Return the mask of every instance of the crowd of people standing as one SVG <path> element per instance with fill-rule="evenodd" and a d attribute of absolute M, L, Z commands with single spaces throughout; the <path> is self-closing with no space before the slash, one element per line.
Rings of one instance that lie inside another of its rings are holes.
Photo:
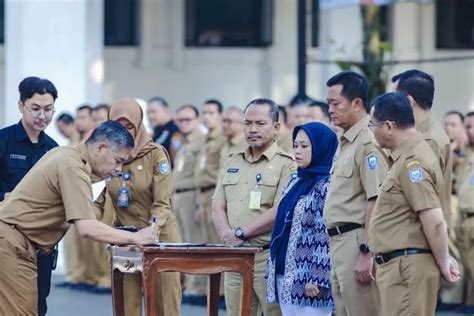
<path fill-rule="evenodd" d="M 34 77 L 27 78 L 19 85 L 21 121 L 0 131 L 0 195 L 0 253 L 6 256 L 6 268 L 0 274 L 0 300 L 0 314 L 46 314 L 46 303 L 59 240 L 64 236 L 64 256 L 66 263 L 66 282 L 57 286 L 100 293 L 110 292 L 110 272 L 104 242 L 145 244 L 158 241 L 224 244 L 228 246 L 252 245 L 263 248 L 255 257 L 252 307 L 252 315 L 395 315 L 433 315 L 440 298 L 448 303 L 474 304 L 474 113 L 447 112 L 442 126 L 432 115 L 435 83 L 432 76 L 419 70 L 408 70 L 392 77 L 394 91 L 368 101 L 368 84 L 364 77 L 350 70 L 339 73 L 327 80 L 327 102 L 301 98 L 295 99 L 290 106 L 278 106 L 273 100 L 261 98 L 250 101 L 244 108 L 236 106 L 225 107 L 216 99 L 206 100 L 200 108 L 190 104 L 181 105 L 173 114 L 165 98 L 155 96 L 147 102 L 145 111 L 133 98 L 119 99 L 110 105 L 79 105 L 75 116 L 62 112 L 56 119 L 56 127 L 70 142 L 71 146 L 59 147 L 44 131 L 53 118 L 57 90 L 50 81 Z M 180 315 L 180 302 L 205 303 L 208 281 L 202 276 L 167 272 L 158 277 L 157 310 L 164 315 Z M 226 272 L 221 289 L 228 315 L 239 315 L 241 280 L 239 273 Z M 141 315 L 141 279 L 135 275 L 124 279 L 126 315 Z M 105 188 L 94 198 L 89 186 L 105 179 Z M 111 227 L 136 226 L 135 234 Z M 13 277 L 10 269 L 22 265 L 21 276 Z M 146 130 L 146 117 L 151 125 L 151 133 Z M 63 177 L 73 178 L 70 183 L 62 182 Z"/>

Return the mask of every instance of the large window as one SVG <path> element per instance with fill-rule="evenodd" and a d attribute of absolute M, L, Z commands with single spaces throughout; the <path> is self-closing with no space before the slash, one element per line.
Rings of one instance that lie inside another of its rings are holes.
<path fill-rule="evenodd" d="M 186 46 L 192 46 L 203 47 L 208 46 L 231 47 L 264 47 L 270 45 L 272 40 L 272 0 L 186 0 L 186 27 L 185 42 Z"/>
<path fill-rule="evenodd" d="M 138 45 L 139 33 L 138 23 L 139 19 L 139 0 L 104 0 L 104 44 L 107 46 L 133 46 Z"/>
<path fill-rule="evenodd" d="M 437 48 L 450 49 L 474 49 L 474 0 L 436 0 L 436 44 Z"/>
<path fill-rule="evenodd" d="M 312 0 L 311 17 L 311 45 L 316 48 L 319 44 L 320 13 L 319 6 L 319 0 Z M 379 6 L 379 10 L 378 12 L 380 24 L 380 41 L 390 41 L 390 27 L 391 23 L 390 14 L 390 6 L 385 5 L 383 6 Z"/>

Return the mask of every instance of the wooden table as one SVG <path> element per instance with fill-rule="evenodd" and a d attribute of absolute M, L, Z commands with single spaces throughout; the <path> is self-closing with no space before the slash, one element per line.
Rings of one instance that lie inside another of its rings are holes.
<path fill-rule="evenodd" d="M 241 315 L 249 315 L 251 303 L 255 253 L 260 252 L 262 248 L 252 247 L 229 247 L 222 245 L 200 244 L 159 244 L 151 246 L 115 246 L 109 245 L 108 249 L 111 255 L 113 308 L 115 316 L 124 316 L 123 273 L 142 273 L 146 316 L 156 316 L 155 297 L 156 276 L 158 272 L 173 271 L 191 274 L 208 274 L 210 278 L 210 286 L 208 294 L 208 315 L 213 316 L 218 315 L 220 281 L 222 272 L 231 271 L 240 272 L 242 276 L 241 303 Z"/>

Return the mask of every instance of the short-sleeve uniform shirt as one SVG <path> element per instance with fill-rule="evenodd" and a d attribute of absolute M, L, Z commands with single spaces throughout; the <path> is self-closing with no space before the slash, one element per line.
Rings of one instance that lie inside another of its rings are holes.
<path fill-rule="evenodd" d="M 198 130 L 183 139 L 183 143 L 177 152 L 175 158 L 173 174 L 173 178 L 174 190 L 195 188 L 194 174 L 198 156 L 205 142 L 205 136 Z"/>
<path fill-rule="evenodd" d="M 380 159 L 381 152 L 376 148 L 374 136 L 367 126 L 369 120 L 368 116 L 361 120 L 344 133 L 341 137 L 339 146 L 335 156 L 331 174 L 330 188 L 327 196 L 325 208 L 323 213 L 324 215 L 326 226 L 330 228 L 348 223 L 356 223 L 364 226 L 366 211 L 368 200 L 377 196 L 377 190 L 378 186 L 377 175 L 383 159 Z"/>
<path fill-rule="evenodd" d="M 401 249 L 411 248 L 430 249 L 429 245 L 425 237 L 419 216 L 419 212 L 428 209 L 441 207 L 439 195 L 443 182 L 443 175 L 438 163 L 438 159 L 432 151 L 428 143 L 424 141 L 421 134 L 413 138 L 407 140 L 391 153 L 390 158 L 392 164 L 382 184 L 371 218 L 369 233 L 370 249 L 377 254 L 390 252 Z"/>
<path fill-rule="evenodd" d="M 277 205 L 281 199 L 286 185 L 294 174 L 296 176 L 297 167 L 292 157 L 279 148 L 275 141 L 263 154 L 258 161 L 253 161 L 249 147 L 244 151 L 233 154 L 225 163 L 219 176 L 219 180 L 214 194 L 213 199 L 218 200 L 222 200 L 226 202 L 227 217 L 229 225 L 234 229 L 250 222 L 272 207 Z M 254 245 L 268 245 L 271 238 L 271 232 L 250 238 L 250 243 Z M 258 209 L 251 209 L 249 204 L 251 191 L 261 191 L 261 207 Z M 257 177 L 260 179 L 257 185 Z"/>
<path fill-rule="evenodd" d="M 89 155 L 85 143 L 81 145 L 60 147 L 51 150 L 39 160 L 36 164 L 11 193 L 9 197 L 0 207 L 0 221 L 14 225 L 36 247 L 44 251 L 48 251 L 58 243 L 74 220 L 95 219 L 91 183 L 91 168 Z"/>
<path fill-rule="evenodd" d="M 453 160 L 453 154 L 451 150 L 449 138 L 444 131 L 443 127 L 438 123 L 434 121 L 431 114 L 424 121 L 416 125 L 417 130 L 422 133 L 424 139 L 430 146 L 434 153 L 438 158 L 439 165 L 443 175 L 443 184 L 440 190 L 440 197 L 439 197 L 445 218 L 448 224 L 450 223 L 451 205 L 452 180 Z"/>
<path fill-rule="evenodd" d="M 205 143 L 202 147 L 197 158 L 194 175 L 195 179 L 195 184 L 198 188 L 202 188 L 212 186 L 217 183 L 217 178 L 219 173 L 220 151 L 226 140 L 226 137 L 222 133 L 222 129 L 216 129 L 207 135 Z"/>

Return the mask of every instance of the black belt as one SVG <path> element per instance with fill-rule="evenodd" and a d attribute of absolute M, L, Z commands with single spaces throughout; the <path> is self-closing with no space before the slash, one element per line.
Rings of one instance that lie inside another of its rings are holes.
<path fill-rule="evenodd" d="M 266 244 L 268 245 L 260 246 L 258 246 L 262 248 L 262 250 L 268 250 L 270 248 L 270 244 Z"/>
<path fill-rule="evenodd" d="M 388 262 L 392 259 L 398 257 L 406 255 L 419 254 L 431 253 L 433 252 L 429 249 L 423 249 L 410 248 L 406 249 L 402 249 L 394 251 L 389 253 L 381 254 L 375 256 L 375 260 L 378 265 L 383 264 Z"/>
<path fill-rule="evenodd" d="M 474 217 L 474 212 L 468 212 L 463 214 L 466 214 L 464 215 L 467 219 L 468 218 Z"/>
<path fill-rule="evenodd" d="M 186 188 L 184 189 L 177 189 L 176 188 L 175 193 L 179 194 L 180 193 L 195 191 L 197 189 L 195 188 Z"/>
<path fill-rule="evenodd" d="M 343 225 L 342 225 L 334 227 L 334 228 L 327 229 L 327 232 L 330 237 L 337 235 L 341 235 L 345 233 L 362 227 L 362 225 L 355 223 L 348 223 Z"/>
<path fill-rule="evenodd" d="M 212 185 L 208 186 L 199 188 L 200 192 L 203 193 L 204 193 L 213 189 L 217 186 L 215 185 Z"/>

